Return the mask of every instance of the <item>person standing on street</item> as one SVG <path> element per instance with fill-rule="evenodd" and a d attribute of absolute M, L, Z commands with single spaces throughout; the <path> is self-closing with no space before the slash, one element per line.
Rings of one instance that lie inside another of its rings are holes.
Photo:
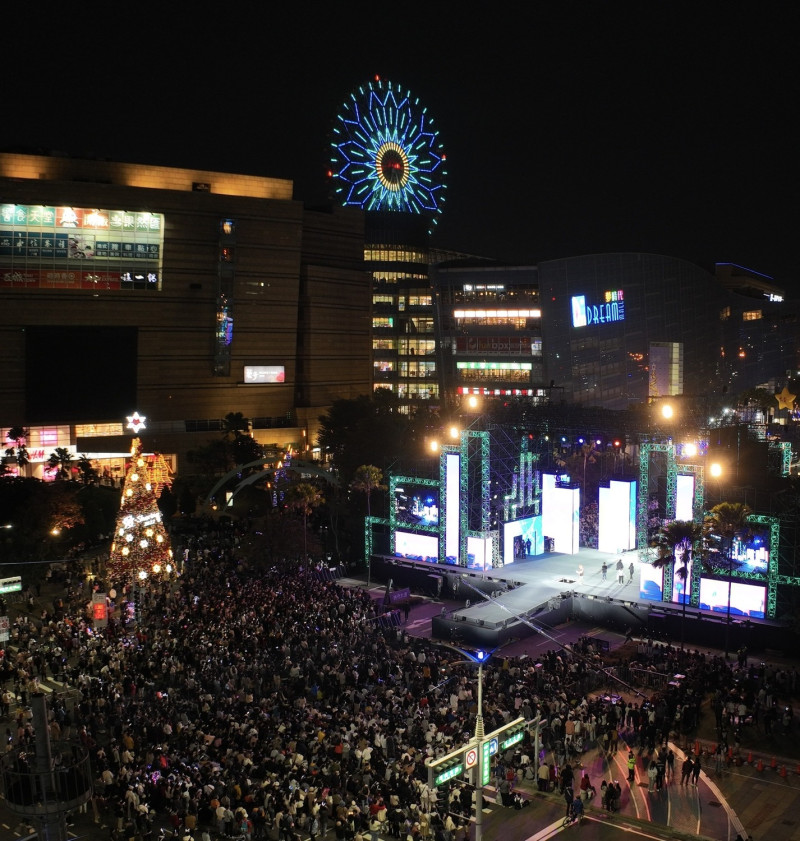
<path fill-rule="evenodd" d="M 624 565 L 622 559 L 623 558 L 619 558 L 616 564 L 616 568 L 618 576 L 618 584 L 624 584 Z"/>
<path fill-rule="evenodd" d="M 604 561 L 601 568 L 602 578 L 605 581 L 607 578 L 608 564 Z"/>
<path fill-rule="evenodd" d="M 631 561 L 629 565 L 629 583 L 632 582 L 635 570 L 634 563 Z"/>
<path fill-rule="evenodd" d="M 696 786 L 698 785 L 699 778 L 701 770 L 701 761 L 698 755 L 694 760 L 692 768 L 692 784 Z"/>

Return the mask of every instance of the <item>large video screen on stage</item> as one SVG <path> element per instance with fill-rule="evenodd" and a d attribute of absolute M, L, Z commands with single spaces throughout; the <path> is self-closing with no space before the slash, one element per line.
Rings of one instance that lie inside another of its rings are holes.
<path fill-rule="evenodd" d="M 484 538 L 467 536 L 467 567 L 473 569 L 485 571 L 486 569 L 492 570 L 492 543 L 491 538 Z"/>
<path fill-rule="evenodd" d="M 399 531 L 395 531 L 395 556 L 405 559 L 433 563 L 438 563 L 438 537 Z"/>
<path fill-rule="evenodd" d="M 396 523 L 400 525 L 411 526 L 436 526 L 439 522 L 439 494 L 438 487 L 424 485 L 405 480 L 395 487 L 394 499 Z"/>
<path fill-rule="evenodd" d="M 542 517 L 537 515 L 503 523 L 503 562 L 505 566 L 529 556 L 540 555 L 544 553 L 544 537 L 542 529 Z"/>
<path fill-rule="evenodd" d="M 676 478 L 676 499 L 675 520 L 691 521 L 693 518 L 693 512 L 695 485 L 695 478 L 693 474 L 678 474 Z"/>
<path fill-rule="evenodd" d="M 728 609 L 728 589 L 730 585 L 730 604 L 731 616 L 742 616 L 754 618 L 764 618 L 765 614 L 766 592 L 766 587 L 760 585 L 746 584 L 735 581 L 731 583 L 725 580 L 702 577 L 700 587 L 700 609 L 726 614 Z"/>
<path fill-rule="evenodd" d="M 748 573 L 751 579 L 754 575 L 766 582 L 770 558 L 769 540 L 766 535 L 756 534 L 745 541 L 735 538 L 732 543 L 729 560 L 719 538 L 712 535 L 710 550 L 706 562 L 719 574 L 726 573 L 731 565 L 734 574 L 738 572 Z"/>
<path fill-rule="evenodd" d="M 680 604 L 684 603 L 689 604 L 689 596 L 691 589 L 691 579 L 693 562 L 690 560 L 687 565 L 686 578 L 682 577 L 679 572 L 683 567 L 682 563 L 673 564 L 673 581 L 671 601 Z"/>
<path fill-rule="evenodd" d="M 654 567 L 647 563 L 641 563 L 640 570 L 639 597 L 644 600 L 662 601 L 663 593 L 663 571 Z M 608 564 L 611 568 L 611 573 L 615 573 L 615 568 L 616 558 Z"/>

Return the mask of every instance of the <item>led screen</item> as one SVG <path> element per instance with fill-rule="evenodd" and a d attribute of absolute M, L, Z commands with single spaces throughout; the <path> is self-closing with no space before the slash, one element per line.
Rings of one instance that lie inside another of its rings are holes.
<path fill-rule="evenodd" d="M 491 538 L 467 537 L 467 565 L 469 568 L 482 570 L 492 569 L 492 547 Z"/>
<path fill-rule="evenodd" d="M 555 551 L 567 554 L 573 554 L 579 551 L 579 527 L 580 489 L 557 485 L 556 475 L 542 473 L 542 526 L 545 537 L 553 538 L 553 547 Z"/>
<path fill-rule="evenodd" d="M 641 563 L 640 570 L 639 597 L 644 600 L 658 601 L 662 601 L 663 593 L 663 571 L 646 563 Z"/>
<path fill-rule="evenodd" d="M 505 566 L 523 558 L 544 553 L 544 537 L 542 529 L 542 516 L 524 518 L 517 520 L 503 523 L 503 562 Z"/>
<path fill-rule="evenodd" d="M 244 382 L 249 384 L 270 383 L 281 383 L 285 382 L 285 366 L 244 366 Z"/>
<path fill-rule="evenodd" d="M 744 572 L 761 576 L 766 580 L 768 572 L 770 555 L 768 540 L 759 534 L 744 542 L 738 539 L 734 539 L 731 549 L 732 567 L 734 572 Z M 722 550 L 721 542 L 712 536 L 712 544 L 707 563 L 716 571 L 727 572 L 729 563 Z"/>
<path fill-rule="evenodd" d="M 695 479 L 694 475 L 688 474 L 678 474 L 676 482 L 676 511 L 675 520 L 690 521 L 693 519 L 693 508 Z"/>
<path fill-rule="evenodd" d="M 447 563 L 458 563 L 460 527 L 460 455 L 456 453 L 447 453 L 445 457 L 446 472 L 445 489 L 446 511 L 445 528 L 445 555 Z"/>
<path fill-rule="evenodd" d="M 400 531 L 395 531 L 395 556 L 411 560 L 438 563 L 438 538 L 434 536 L 418 534 Z"/>
<path fill-rule="evenodd" d="M 688 603 L 691 589 L 692 562 L 690 559 L 687 565 L 687 574 L 685 580 L 678 574 L 678 570 L 684 567 L 682 563 L 675 564 L 673 568 L 673 583 L 671 601 L 679 604 Z"/>
<path fill-rule="evenodd" d="M 764 618 L 765 614 L 766 588 L 764 586 L 732 582 L 730 596 L 730 604 L 731 616 L 742 616 L 754 618 Z M 702 577 L 700 587 L 700 608 L 717 613 L 727 614 L 729 581 Z"/>
<path fill-rule="evenodd" d="M 415 526 L 437 526 L 439 521 L 439 496 L 437 487 L 420 485 L 405 481 L 395 487 L 395 497 L 394 501 L 396 521 L 398 525 Z"/>
<path fill-rule="evenodd" d="M 608 488 L 599 487 L 599 517 L 598 550 L 611 553 L 618 553 L 635 547 L 636 533 L 636 482 L 611 481 Z"/>

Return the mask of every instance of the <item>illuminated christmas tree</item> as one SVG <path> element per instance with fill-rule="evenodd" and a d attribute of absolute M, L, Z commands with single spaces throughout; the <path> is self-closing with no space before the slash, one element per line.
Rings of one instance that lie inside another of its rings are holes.
<path fill-rule="evenodd" d="M 170 542 L 162 521 L 162 515 L 158 507 L 155 487 L 146 458 L 142 455 L 142 444 L 136 437 L 132 443 L 131 460 L 125 477 L 120 509 L 116 521 L 108 568 L 109 579 L 116 584 L 145 584 L 148 580 L 157 579 L 162 580 L 174 577 L 175 573 Z"/>

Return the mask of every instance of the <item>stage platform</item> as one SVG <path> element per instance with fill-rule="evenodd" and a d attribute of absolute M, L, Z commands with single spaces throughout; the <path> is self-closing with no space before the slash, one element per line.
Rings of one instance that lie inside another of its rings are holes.
<path fill-rule="evenodd" d="M 584 548 L 573 556 L 554 552 L 517 560 L 513 564 L 484 572 L 452 566 L 438 565 L 383 556 L 373 558 L 372 572 L 374 580 L 385 582 L 392 578 L 394 588 L 409 586 L 426 594 L 464 605 L 433 618 L 433 634 L 438 638 L 482 646 L 496 646 L 537 633 L 547 634 L 554 627 L 572 619 L 586 620 L 623 632 L 630 627 L 636 635 L 650 634 L 658 638 L 736 650 L 743 644 L 752 650 L 767 648 L 780 650 L 785 640 L 785 629 L 777 622 L 732 615 L 729 625 L 725 615 L 668 602 L 640 599 L 640 559 L 636 550 L 619 553 L 608 553 Z M 623 560 L 623 583 L 618 582 L 617 559 Z M 608 567 L 605 580 L 601 572 L 604 561 Z"/>

